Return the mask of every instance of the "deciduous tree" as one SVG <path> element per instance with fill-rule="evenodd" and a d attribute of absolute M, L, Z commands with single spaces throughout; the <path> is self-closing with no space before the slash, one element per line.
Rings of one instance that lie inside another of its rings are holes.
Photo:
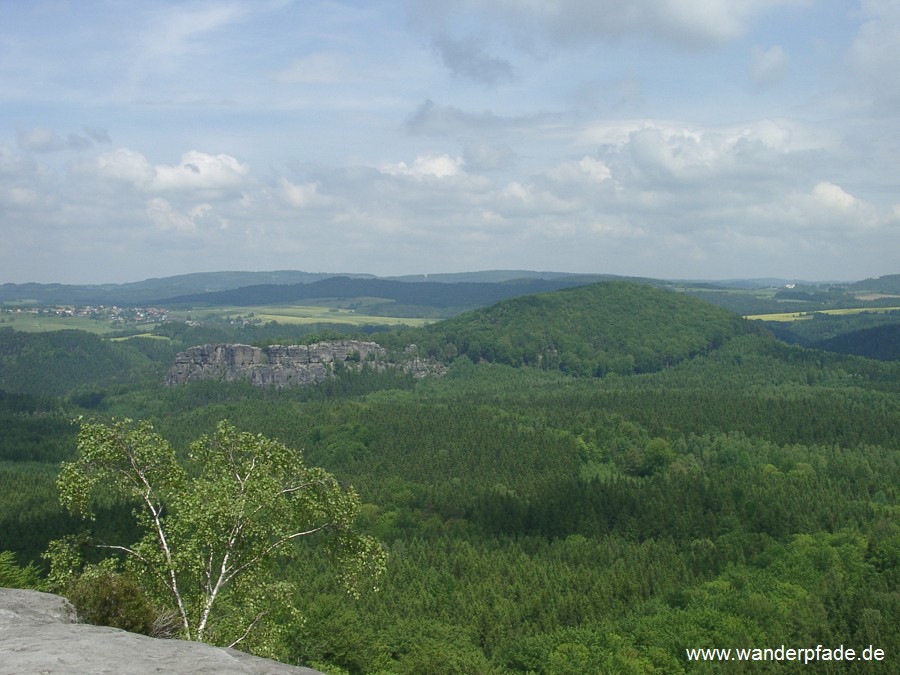
<path fill-rule="evenodd" d="M 357 534 L 352 527 L 361 502 L 352 488 L 345 488 L 327 471 L 304 466 L 299 453 L 274 440 L 240 431 L 222 421 L 214 433 L 191 444 L 187 466 L 181 466 L 171 445 L 154 431 L 150 423 L 123 420 L 110 423 L 82 423 L 78 438 L 78 459 L 63 465 L 58 481 L 62 504 L 70 511 L 90 518 L 94 502 L 100 491 L 111 491 L 135 501 L 135 514 L 145 534 L 137 543 L 97 543 L 93 544 L 124 557 L 126 572 L 136 577 L 155 600 L 176 607 L 184 638 L 234 646 L 253 636 L 256 643 L 268 616 L 286 606 L 295 590 L 276 571 L 296 557 L 298 542 L 316 534 L 324 536 L 335 554 L 339 574 L 353 593 L 362 579 L 373 580 L 384 568 L 385 554 L 375 539 Z M 49 551 L 53 578 L 59 583 L 78 574 L 78 562 L 64 542 L 54 542 Z"/>

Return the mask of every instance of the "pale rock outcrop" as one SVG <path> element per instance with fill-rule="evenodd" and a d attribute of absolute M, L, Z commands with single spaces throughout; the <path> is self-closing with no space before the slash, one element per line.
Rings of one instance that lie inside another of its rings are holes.
<path fill-rule="evenodd" d="M 217 648 L 205 644 L 180 640 L 162 640 L 111 628 L 77 623 L 77 615 L 71 604 L 60 596 L 34 591 L 0 588 L 0 675 L 48 674 L 52 675 L 91 674 L 142 675 L 148 673 L 230 675 L 259 675 L 268 674 L 321 675 L 319 671 L 287 665 L 234 650 Z"/>
<path fill-rule="evenodd" d="M 358 367 L 364 361 L 376 362 L 384 358 L 385 349 L 375 343 L 352 340 L 317 342 L 310 345 L 273 345 L 263 348 L 239 344 L 204 345 L 192 347 L 177 355 L 175 363 L 167 376 L 167 384 L 172 385 L 203 379 L 215 379 L 227 381 L 248 380 L 256 385 L 281 387 L 292 385 L 304 385 L 322 381 L 333 374 L 335 363 L 342 363 Z"/>
<path fill-rule="evenodd" d="M 399 364 L 388 362 L 386 350 L 376 343 L 354 340 L 337 340 L 304 345 L 273 345 L 263 348 L 239 344 L 204 345 L 192 347 L 177 355 L 175 363 L 168 373 L 166 383 L 171 386 L 204 379 L 214 379 L 222 381 L 247 380 L 258 386 L 302 386 L 320 382 L 334 375 L 337 363 L 346 368 L 361 369 L 365 364 L 378 370 L 397 366 L 418 377 L 442 373 L 446 370 L 441 364 L 420 358 L 406 358 Z"/>

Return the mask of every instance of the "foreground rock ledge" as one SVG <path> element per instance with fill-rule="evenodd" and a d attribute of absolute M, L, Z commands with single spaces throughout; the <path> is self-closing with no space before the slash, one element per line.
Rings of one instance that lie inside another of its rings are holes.
<path fill-rule="evenodd" d="M 0 674 L 62 674 L 107 673 L 143 675 L 149 673 L 196 674 L 275 674 L 316 675 L 319 671 L 287 665 L 249 655 L 235 650 L 216 648 L 205 644 L 180 640 L 161 640 L 116 629 L 77 623 L 77 616 L 71 604 L 60 596 L 32 591 L 0 588 Z"/>

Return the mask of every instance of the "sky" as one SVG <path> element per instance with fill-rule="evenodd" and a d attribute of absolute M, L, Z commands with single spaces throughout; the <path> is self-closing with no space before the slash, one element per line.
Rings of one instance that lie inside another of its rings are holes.
<path fill-rule="evenodd" d="M 0 282 L 117 283 L 202 271 L 286 269 L 390 275 L 517 269 L 690 279 L 777 278 L 850 281 L 900 272 L 900 0 L 96 0 L 0 0 Z"/>

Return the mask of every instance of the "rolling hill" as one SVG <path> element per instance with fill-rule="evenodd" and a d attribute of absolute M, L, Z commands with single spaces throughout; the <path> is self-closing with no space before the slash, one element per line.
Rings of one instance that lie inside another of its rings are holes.
<path fill-rule="evenodd" d="M 335 275 L 294 271 L 250 272 L 225 271 L 215 272 L 193 273 L 120 284 L 80 285 L 33 283 L 14 284 L 10 283 L 0 284 L 0 303 L 55 304 L 95 304 L 140 305 L 153 304 L 161 298 L 185 294 L 192 294 L 221 291 L 251 285 L 308 283 Z"/>
<path fill-rule="evenodd" d="M 823 350 L 856 355 L 879 360 L 892 361 L 900 360 L 900 323 L 893 323 L 844 333 L 818 342 L 813 346 Z"/>
<path fill-rule="evenodd" d="M 680 294 L 637 283 L 613 281 L 506 300 L 421 329 L 416 338 L 429 356 L 444 358 L 464 355 L 475 361 L 496 362 L 515 366 L 528 365 L 580 375 L 602 375 L 608 372 L 625 373 L 654 371 L 715 348 L 745 330 L 742 319 L 737 315 L 705 302 Z"/>
<path fill-rule="evenodd" d="M 216 292 L 184 295 L 161 299 L 158 304 L 174 307 L 252 306 L 282 304 L 301 304 L 306 302 L 341 299 L 348 300 L 364 298 L 381 300 L 367 307 L 368 312 L 378 312 L 379 304 L 385 309 L 395 313 L 397 306 L 445 310 L 451 313 L 486 305 L 511 297 L 551 291 L 597 281 L 597 277 L 568 276 L 555 279 L 528 278 L 498 282 L 460 282 L 450 283 L 427 281 L 410 282 L 378 278 L 362 279 L 342 276 L 324 279 L 310 283 L 282 285 L 263 284 Z"/>
<path fill-rule="evenodd" d="M 869 292 L 891 294 L 900 294 L 900 274 L 892 274 L 860 281 L 849 285 L 850 289 L 856 292 Z"/>
<path fill-rule="evenodd" d="M 144 361 L 140 353 L 86 332 L 75 330 L 65 330 L 41 333 L 27 333 L 4 329 L 0 331 L 0 390 L 22 394 L 45 396 L 63 396 L 78 386 L 91 386 L 101 382 L 107 382 L 120 376 L 127 377 Z"/>
<path fill-rule="evenodd" d="M 416 285 L 436 285 L 481 284 L 488 286 L 514 281 L 571 280 L 570 285 L 595 282 L 610 276 L 606 275 L 579 275 L 568 273 L 509 270 L 386 277 L 360 273 L 314 273 L 292 270 L 263 272 L 230 271 L 193 273 L 118 284 L 77 285 L 54 283 L 0 283 L 0 303 L 23 304 L 97 304 L 126 306 L 164 304 L 174 299 L 192 304 L 214 305 L 230 303 L 227 292 L 237 289 L 253 289 L 240 292 L 237 297 L 262 298 L 262 304 L 269 304 L 267 293 L 277 286 L 276 298 L 291 297 L 291 292 L 282 290 L 286 286 L 301 286 L 336 277 L 358 280 L 367 280 Z M 367 289 L 363 283 L 358 292 L 351 286 L 353 296 L 347 296 L 345 288 L 343 297 L 365 297 Z M 300 292 L 298 299 L 311 297 Z"/>

